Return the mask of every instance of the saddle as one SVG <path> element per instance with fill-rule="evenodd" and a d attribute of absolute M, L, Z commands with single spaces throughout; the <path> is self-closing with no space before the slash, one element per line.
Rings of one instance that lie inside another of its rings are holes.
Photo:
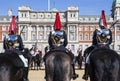
<path fill-rule="evenodd" d="M 11 51 L 6 51 L 8 52 L 2 53 L 0 55 L 0 59 L 8 60 L 8 62 L 12 63 L 15 67 L 22 68 L 24 67 L 24 63 L 22 61 L 19 57 L 18 54 L 15 53 Z"/>
<path fill-rule="evenodd" d="M 69 56 L 70 56 L 71 60 L 75 59 L 74 58 L 74 54 L 64 47 L 62 45 L 61 47 L 57 47 L 57 49 L 53 49 L 47 52 L 43 58 L 44 62 L 47 57 L 48 56 L 52 53 L 50 52 L 63 52 Z"/>

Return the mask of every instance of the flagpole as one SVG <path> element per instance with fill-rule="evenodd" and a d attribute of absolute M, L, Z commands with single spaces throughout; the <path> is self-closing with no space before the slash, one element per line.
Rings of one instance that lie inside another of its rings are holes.
<path fill-rule="evenodd" d="M 48 12 L 50 9 L 50 0 L 48 0 Z"/>

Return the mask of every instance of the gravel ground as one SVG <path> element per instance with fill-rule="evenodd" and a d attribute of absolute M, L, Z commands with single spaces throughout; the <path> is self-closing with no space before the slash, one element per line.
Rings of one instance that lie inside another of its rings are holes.
<path fill-rule="evenodd" d="M 45 75 L 45 70 L 43 69 L 41 70 L 30 70 L 29 73 L 29 81 L 45 81 L 44 77 Z M 76 69 L 76 73 L 80 74 L 79 75 L 79 76 L 80 77 L 75 80 L 70 80 L 73 81 L 84 81 L 82 78 L 82 76 L 84 72 L 84 70 L 82 70 Z"/>

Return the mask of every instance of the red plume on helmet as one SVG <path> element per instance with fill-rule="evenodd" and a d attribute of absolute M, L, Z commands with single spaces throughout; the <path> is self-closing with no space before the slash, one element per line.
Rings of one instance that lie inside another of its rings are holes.
<path fill-rule="evenodd" d="M 12 20 L 10 24 L 9 30 L 9 34 L 16 34 L 17 32 L 16 20 L 15 16 L 12 16 Z"/>
<path fill-rule="evenodd" d="M 61 23 L 60 19 L 59 12 L 56 12 L 56 17 L 54 25 L 54 30 L 61 30 Z"/>
<path fill-rule="evenodd" d="M 105 27 L 106 29 L 107 25 L 105 14 L 103 9 L 102 11 L 101 18 L 100 17 L 99 26 L 101 27 Z"/>

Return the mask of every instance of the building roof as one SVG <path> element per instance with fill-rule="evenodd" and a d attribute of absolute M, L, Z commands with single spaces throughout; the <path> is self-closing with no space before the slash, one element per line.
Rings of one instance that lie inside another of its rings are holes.
<path fill-rule="evenodd" d="M 113 0 L 117 3 L 120 3 L 120 0 Z"/>
<path fill-rule="evenodd" d="M 0 22 L 3 21 L 10 21 L 11 17 L 12 16 L 0 16 Z"/>
<path fill-rule="evenodd" d="M 114 5 L 118 3 L 120 3 L 120 0 L 113 0 L 112 6 L 113 5 Z"/>

